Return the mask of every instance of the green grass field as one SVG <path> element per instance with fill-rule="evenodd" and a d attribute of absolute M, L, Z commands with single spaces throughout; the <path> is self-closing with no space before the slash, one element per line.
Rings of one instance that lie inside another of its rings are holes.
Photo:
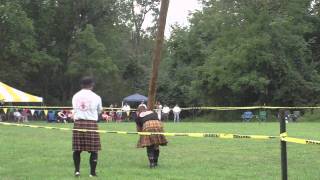
<path fill-rule="evenodd" d="M 138 136 L 136 135 L 102 134 L 102 150 L 99 155 L 99 162 L 97 170 L 100 179 L 135 179 L 139 180 L 148 179 L 261 179 L 281 179 L 279 140 L 218 139 L 214 138 L 168 137 L 169 142 L 168 146 L 161 149 L 159 168 L 149 170 L 145 150 L 135 148 Z M 57 179 L 73 179 L 73 166 L 71 146 L 71 131 L 65 131 L 6 126 L 0 125 L 0 180 L 13 180 L 28 179 L 32 180 Z M 165 123 L 166 132 L 216 132 L 250 134 L 279 135 L 279 123 L 183 123 L 177 124 Z M 320 175 L 319 167 L 320 163 L 320 145 L 302 145 L 289 143 L 288 150 L 289 179 L 319 179 Z M 314 139 L 320 139 L 320 123 L 290 123 L 287 128 L 290 136 Z M 112 130 L 135 131 L 135 125 L 131 123 L 100 123 L 100 129 Z M 81 179 L 89 179 L 88 153 L 82 153 L 81 172 Z M 72 124 L 60 124 L 34 123 L 35 124 L 64 127 L 72 127 Z"/>

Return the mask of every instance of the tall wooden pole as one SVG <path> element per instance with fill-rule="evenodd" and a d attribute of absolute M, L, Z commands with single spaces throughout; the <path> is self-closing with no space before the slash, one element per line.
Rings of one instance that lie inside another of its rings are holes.
<path fill-rule="evenodd" d="M 149 110 L 153 110 L 155 102 L 156 91 L 157 85 L 158 72 L 161 59 L 161 54 L 164 38 L 164 34 L 166 22 L 166 20 L 169 4 L 169 0 L 161 0 L 160 16 L 159 17 L 158 23 L 158 27 L 156 39 L 156 44 L 153 51 L 153 58 L 152 75 L 151 80 L 150 78 L 148 97 L 148 108 Z"/>

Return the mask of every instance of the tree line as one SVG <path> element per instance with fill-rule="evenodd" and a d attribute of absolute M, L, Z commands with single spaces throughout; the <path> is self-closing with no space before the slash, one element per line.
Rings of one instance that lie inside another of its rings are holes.
<path fill-rule="evenodd" d="M 171 36 L 166 39 L 158 82 L 157 99 L 164 103 L 172 105 L 177 103 L 181 106 L 212 105 L 236 106 L 249 105 L 316 105 L 320 101 L 316 98 L 320 92 L 320 52 L 320 33 L 319 0 L 229 0 L 225 1 L 213 0 L 201 0 L 203 9 L 191 14 L 189 27 L 173 26 Z M 84 75 L 93 75 L 97 82 L 96 90 L 106 104 L 119 102 L 127 95 L 138 92 L 146 95 L 150 77 L 152 53 L 155 37 L 160 0 L 0 0 L 0 80 L 22 90 L 42 96 L 48 105 L 70 105 L 70 98 L 79 88 L 79 79 Z M 146 29 L 141 28 L 148 13 L 155 19 L 153 25 Z"/>

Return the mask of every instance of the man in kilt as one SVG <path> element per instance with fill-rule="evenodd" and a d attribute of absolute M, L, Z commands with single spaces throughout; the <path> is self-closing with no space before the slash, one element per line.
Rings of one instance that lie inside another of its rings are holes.
<path fill-rule="evenodd" d="M 98 115 L 102 110 L 102 102 L 100 97 L 92 91 L 94 84 L 92 77 L 84 77 L 81 81 L 81 90 L 74 95 L 72 99 L 72 103 L 74 111 L 74 126 L 72 143 L 73 153 L 73 157 L 75 169 L 75 176 L 80 176 L 80 163 L 81 157 L 80 155 L 82 151 L 86 151 L 90 153 L 90 158 L 89 162 L 91 171 L 90 172 L 90 177 L 96 176 L 96 169 L 98 157 L 98 151 L 101 150 L 100 137 L 98 132 L 90 131 L 90 130 L 98 130 L 97 119 L 98 121 Z M 79 129 L 84 130 L 84 131 L 79 131 Z"/>
<path fill-rule="evenodd" d="M 158 160 L 160 152 L 159 147 L 159 145 L 163 146 L 167 145 L 167 141 L 164 135 L 156 134 L 158 135 L 140 135 L 140 138 L 138 142 L 137 147 L 142 148 L 146 147 L 147 149 L 147 154 L 149 161 L 149 167 L 151 168 L 155 168 L 158 164 Z M 137 130 L 139 132 L 164 132 L 162 122 L 158 119 L 158 114 L 152 111 L 147 111 L 147 107 L 144 105 L 139 105 L 137 112 L 137 116 L 136 120 Z"/>

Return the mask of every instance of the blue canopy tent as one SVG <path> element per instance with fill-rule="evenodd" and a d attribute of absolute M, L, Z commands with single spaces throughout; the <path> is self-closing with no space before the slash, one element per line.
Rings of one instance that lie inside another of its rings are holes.
<path fill-rule="evenodd" d="M 123 102 L 128 103 L 134 103 L 147 102 L 148 100 L 148 98 L 140 94 L 136 93 L 136 94 L 131 95 L 124 98 L 123 101 Z"/>

